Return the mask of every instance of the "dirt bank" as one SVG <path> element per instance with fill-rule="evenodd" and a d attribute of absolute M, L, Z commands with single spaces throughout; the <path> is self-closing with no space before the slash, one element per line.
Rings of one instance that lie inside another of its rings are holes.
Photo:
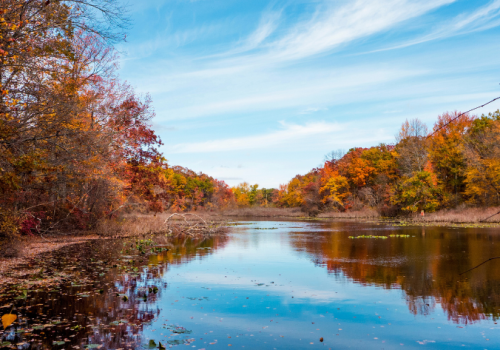
<path fill-rule="evenodd" d="M 0 258 L 0 284 L 11 283 L 15 281 L 21 276 L 27 275 L 33 273 L 33 269 L 30 269 L 30 265 L 34 258 L 41 254 L 57 250 L 70 245 L 77 244 L 100 238 L 94 234 L 88 234 L 90 235 L 78 236 L 63 236 L 44 238 L 39 236 L 35 236 L 24 239 L 20 242 L 22 248 L 19 250 L 18 257 L 12 258 Z M 18 268 L 22 266 L 25 268 Z"/>

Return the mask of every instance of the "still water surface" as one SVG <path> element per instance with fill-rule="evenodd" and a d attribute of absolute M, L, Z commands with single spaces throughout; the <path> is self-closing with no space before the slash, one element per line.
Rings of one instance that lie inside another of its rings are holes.
<path fill-rule="evenodd" d="M 81 349 L 85 348 L 120 349 L 158 348 L 159 346 L 204 349 L 240 348 L 249 349 L 404 349 L 410 348 L 445 349 L 467 348 L 478 349 L 500 349 L 500 327 L 497 323 L 500 310 L 500 260 L 496 260 L 462 276 L 458 274 L 489 258 L 500 255 L 500 236 L 497 229 L 431 228 L 402 227 L 346 222 L 246 221 L 231 229 L 229 235 L 200 239 L 177 239 L 168 251 L 143 256 L 134 248 L 135 241 L 94 242 L 70 248 L 43 258 L 39 263 L 46 266 L 44 271 L 67 279 L 60 288 L 45 290 L 12 291 L 1 296 L 2 306 L 12 305 L 20 320 L 2 334 L 2 341 L 22 349 Z M 390 238 L 349 238 L 362 235 L 386 236 Z M 67 277 L 70 271 L 79 273 L 77 280 Z"/>

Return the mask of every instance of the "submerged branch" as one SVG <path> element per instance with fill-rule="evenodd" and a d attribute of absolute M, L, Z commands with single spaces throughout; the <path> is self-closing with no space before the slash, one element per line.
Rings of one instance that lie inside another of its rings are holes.
<path fill-rule="evenodd" d="M 491 218 L 495 216 L 500 214 L 500 211 L 492 215 L 485 219 L 479 221 L 480 223 L 485 222 Z"/>
<path fill-rule="evenodd" d="M 488 259 L 487 260 L 472 268 L 459 274 L 460 275 L 462 275 L 477 268 L 486 263 L 492 260 L 499 259 L 500 259 L 500 256 L 496 257 L 495 257 Z"/>

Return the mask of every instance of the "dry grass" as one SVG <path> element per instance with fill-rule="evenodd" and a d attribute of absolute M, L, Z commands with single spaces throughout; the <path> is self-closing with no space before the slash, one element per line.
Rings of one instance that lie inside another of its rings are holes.
<path fill-rule="evenodd" d="M 114 220 L 102 221 L 98 226 L 96 230 L 98 235 L 106 237 L 124 237 L 139 236 L 147 234 L 155 234 L 164 233 L 170 235 L 186 234 L 190 236 L 217 233 L 222 232 L 225 222 L 213 216 L 202 213 L 185 213 L 181 214 L 169 213 L 156 214 L 158 215 L 144 214 L 130 214 L 125 216 L 119 220 Z"/>
<path fill-rule="evenodd" d="M 255 207 L 245 208 L 231 209 L 220 212 L 219 215 L 223 216 L 236 217 L 265 217 L 269 218 L 276 217 L 303 217 L 306 215 L 298 208 L 277 208 Z"/>
<path fill-rule="evenodd" d="M 333 211 L 321 213 L 317 217 L 323 218 L 327 218 L 350 219 L 365 219 L 370 218 L 368 219 L 378 218 L 381 216 L 380 215 L 376 210 L 367 208 L 369 209 L 364 209 L 359 211 L 343 212 L 337 212 Z"/>
<path fill-rule="evenodd" d="M 170 235 L 164 239 L 179 235 L 198 236 L 225 232 L 225 222 L 220 220 L 215 221 L 213 217 L 210 218 L 206 215 L 190 214 L 174 215 L 166 213 L 159 215 L 148 215 L 140 214 L 128 215 L 119 220 L 109 220 L 101 222 L 94 233 L 87 232 L 83 235 L 77 236 L 78 232 L 73 235 L 34 236 L 20 242 L 22 249 L 15 249 L 15 254 L 11 252 L 15 247 L 4 247 L 4 258 L 0 258 L 0 284 L 13 283 L 21 277 L 32 272 L 27 266 L 34 257 L 40 254 L 56 250 L 69 245 L 81 243 L 91 240 L 141 236 L 148 234 L 164 233 Z M 20 270 L 19 266 L 26 266 Z M 165 223 L 169 217 L 171 218 Z"/>
<path fill-rule="evenodd" d="M 261 217 L 270 218 L 287 217 L 294 218 L 305 217 L 308 215 L 299 208 L 275 208 L 254 207 L 250 208 L 243 208 L 227 210 L 219 213 L 220 216 L 239 217 Z M 346 212 L 335 212 L 333 211 L 320 213 L 317 217 L 321 218 L 358 219 L 373 218 L 379 218 L 380 216 L 374 209 L 364 209 L 360 211 Z"/>
<path fill-rule="evenodd" d="M 426 213 L 424 217 L 418 215 L 412 216 L 412 221 L 417 222 L 436 222 L 459 223 L 478 223 L 482 222 L 493 223 L 500 223 L 500 214 L 494 216 L 493 216 L 493 215 L 500 212 L 500 207 L 491 207 L 489 208 L 469 208 L 447 209 L 438 211 L 434 213 Z M 491 219 L 483 221 L 492 215 Z"/>

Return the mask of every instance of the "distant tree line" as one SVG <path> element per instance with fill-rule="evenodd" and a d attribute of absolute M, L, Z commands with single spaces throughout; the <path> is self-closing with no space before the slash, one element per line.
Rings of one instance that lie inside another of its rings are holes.
<path fill-rule="evenodd" d="M 417 119 L 405 121 L 402 126 L 393 145 L 382 144 L 368 148 L 355 147 L 346 152 L 341 150 L 331 152 L 327 155 L 323 166 L 312 170 L 304 175 L 297 175 L 289 183 L 274 190 L 263 190 L 271 196 L 262 201 L 263 196 L 256 187 L 243 184 L 233 189 L 238 205 L 247 206 L 252 204 L 281 207 L 301 207 L 307 212 L 313 215 L 326 210 L 349 211 L 375 208 L 381 215 L 388 216 L 425 211 L 430 212 L 444 208 L 454 208 L 460 206 L 493 206 L 500 205 L 500 110 L 480 117 L 457 112 L 444 114 L 438 117 L 431 133 L 423 122 Z"/>

